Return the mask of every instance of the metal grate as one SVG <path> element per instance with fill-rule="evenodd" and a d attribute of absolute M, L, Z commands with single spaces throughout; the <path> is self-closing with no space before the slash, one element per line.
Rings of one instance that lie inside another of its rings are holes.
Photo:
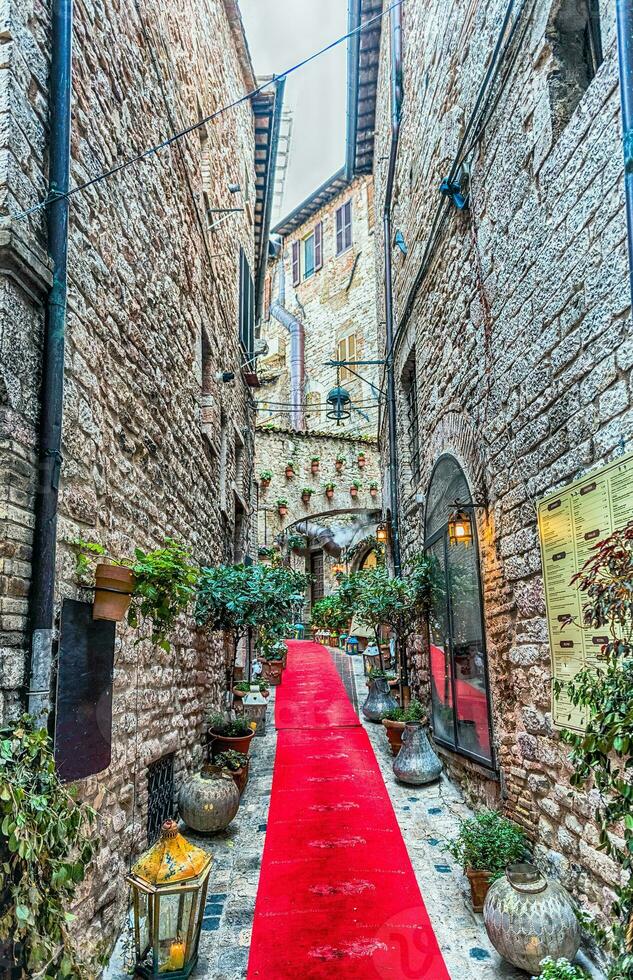
<path fill-rule="evenodd" d="M 415 359 L 410 364 L 403 380 L 404 394 L 405 394 L 409 437 L 409 458 L 412 484 L 416 486 L 420 477 L 420 453 L 417 382 Z"/>
<path fill-rule="evenodd" d="M 148 766 L 148 794 L 147 835 L 148 845 L 152 844 L 158 839 L 162 825 L 165 820 L 172 818 L 174 809 L 173 805 L 174 785 L 174 754 L 172 753 L 161 758 Z"/>

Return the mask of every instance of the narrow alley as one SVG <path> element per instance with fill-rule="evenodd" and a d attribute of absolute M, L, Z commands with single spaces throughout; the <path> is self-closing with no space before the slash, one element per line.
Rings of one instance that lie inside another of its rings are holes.
<path fill-rule="evenodd" d="M 3 4 L 0 85 L 0 980 L 558 980 L 633 980 L 633 0 L 93 0 L 22 0 Z"/>

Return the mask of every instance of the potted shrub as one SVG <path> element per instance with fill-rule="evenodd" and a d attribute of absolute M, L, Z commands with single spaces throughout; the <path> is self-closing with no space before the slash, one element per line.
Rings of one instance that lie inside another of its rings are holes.
<path fill-rule="evenodd" d="M 269 487 L 272 479 L 273 473 L 269 470 L 262 470 L 260 473 L 260 485 L 263 490 Z"/>
<path fill-rule="evenodd" d="M 406 723 L 415 721 L 425 723 L 427 720 L 425 711 L 421 703 L 416 700 L 412 700 L 406 708 L 397 708 L 389 712 L 382 720 L 393 755 L 397 756 L 402 746 L 402 735 L 404 731 Z"/>
<path fill-rule="evenodd" d="M 234 685 L 232 690 L 234 697 L 240 700 L 248 693 L 250 692 L 253 686 L 258 687 L 260 693 L 265 697 L 269 696 L 270 692 L 265 683 L 258 681 L 253 681 L 249 682 L 245 681 L 240 681 Z"/>
<path fill-rule="evenodd" d="M 314 492 L 313 488 L 307 487 L 303 487 L 301 493 L 301 499 L 305 505 L 309 504 L 311 496 Z"/>
<path fill-rule="evenodd" d="M 283 517 L 287 515 L 288 511 L 288 500 L 281 498 L 276 501 L 276 506 L 279 516 Z"/>
<path fill-rule="evenodd" d="M 314 475 L 319 471 L 320 465 L 320 456 L 313 456 L 311 459 L 311 471 Z"/>
<path fill-rule="evenodd" d="M 362 489 L 362 483 L 357 480 L 352 482 L 350 489 L 350 494 L 352 498 L 356 498 L 358 496 L 358 492 Z"/>
<path fill-rule="evenodd" d="M 209 735 L 211 742 L 212 756 L 215 760 L 216 755 L 231 749 L 248 755 L 254 732 L 250 725 L 242 719 L 228 719 L 219 713 L 211 717 L 209 729 Z"/>
<path fill-rule="evenodd" d="M 523 830 L 511 821 L 494 810 L 484 809 L 471 818 L 462 821 L 457 837 L 445 844 L 447 850 L 460 863 L 470 882 L 473 909 L 477 912 L 481 911 L 490 885 L 502 875 L 508 865 L 521 861 L 526 854 L 526 839 Z"/>
<path fill-rule="evenodd" d="M 284 666 L 284 655 L 282 651 L 278 650 L 271 650 L 271 651 L 261 655 L 262 673 L 262 677 L 268 686 L 277 686 L 281 683 Z"/>
<path fill-rule="evenodd" d="M 343 470 L 346 460 L 345 456 L 338 454 L 335 460 L 335 465 L 337 472 L 341 472 Z"/>
<path fill-rule="evenodd" d="M 325 484 L 325 494 L 328 499 L 332 499 L 334 495 L 335 488 L 335 484 L 331 481 Z"/>
<path fill-rule="evenodd" d="M 369 485 L 369 491 L 372 497 L 376 497 L 378 493 L 378 484 L 376 481 L 372 481 Z"/>
<path fill-rule="evenodd" d="M 292 479 L 295 475 L 295 467 L 293 461 L 287 461 L 285 469 L 285 475 L 287 479 Z"/>
<path fill-rule="evenodd" d="M 364 451 L 358 451 L 357 462 L 360 469 L 364 468 L 366 464 L 366 457 Z"/>
<path fill-rule="evenodd" d="M 248 782 L 250 760 L 248 755 L 234 749 L 230 749 L 219 753 L 214 758 L 214 765 L 228 772 L 234 780 L 241 796 Z"/>

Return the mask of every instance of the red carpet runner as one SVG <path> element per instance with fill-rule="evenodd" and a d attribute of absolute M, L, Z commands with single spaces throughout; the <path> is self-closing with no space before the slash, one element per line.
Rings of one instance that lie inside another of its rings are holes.
<path fill-rule="evenodd" d="M 298 641 L 289 643 L 288 667 L 277 691 L 276 714 L 278 738 L 269 817 L 257 898 L 248 972 L 251 980 L 449 980 L 371 744 L 352 707 L 328 651 L 317 643 Z"/>

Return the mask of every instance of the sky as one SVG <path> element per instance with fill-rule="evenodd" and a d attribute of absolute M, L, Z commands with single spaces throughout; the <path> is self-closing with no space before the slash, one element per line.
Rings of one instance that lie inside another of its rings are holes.
<path fill-rule="evenodd" d="M 345 42 L 287 78 L 284 103 L 293 112 L 293 129 L 285 191 L 280 217 L 284 216 L 343 165 L 345 150 L 346 84 L 346 55 L 347 45 Z M 347 0 L 258 0 L 239 0 L 241 10 L 256 75 L 279 74 L 347 31 Z M 274 222 L 280 216 L 273 215 Z"/>

